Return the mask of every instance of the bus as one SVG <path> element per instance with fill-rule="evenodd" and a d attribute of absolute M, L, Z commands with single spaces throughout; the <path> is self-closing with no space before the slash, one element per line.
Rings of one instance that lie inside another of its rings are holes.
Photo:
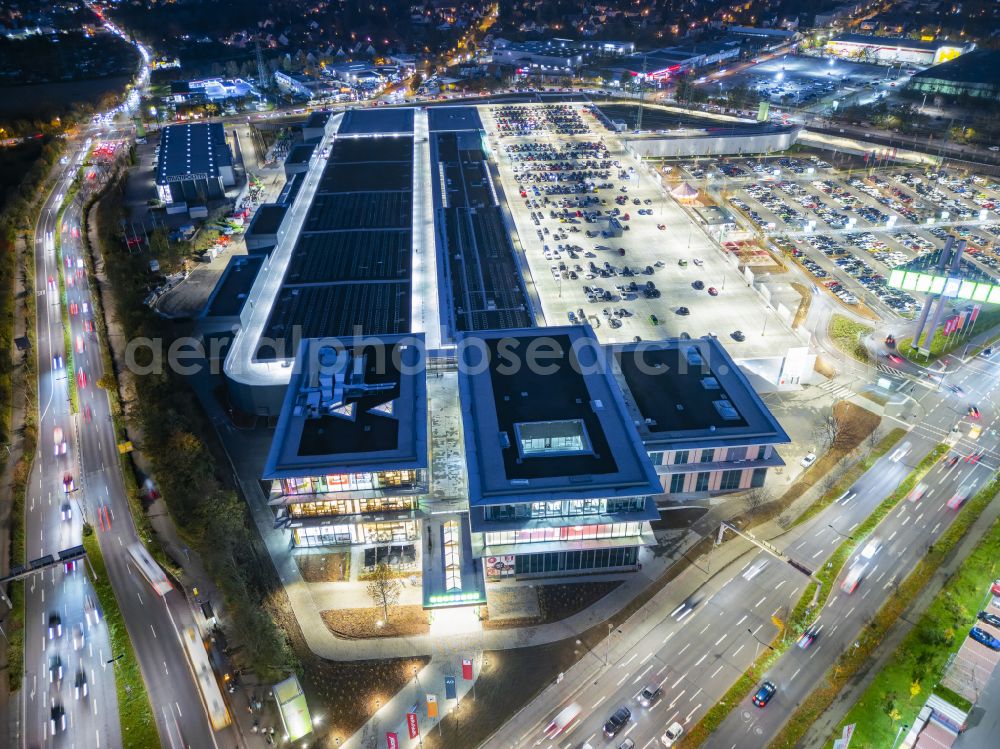
<path fill-rule="evenodd" d="M 146 548 L 141 543 L 135 542 L 127 548 L 136 567 L 158 595 L 165 596 L 173 587 L 163 570 L 153 559 Z"/>
<path fill-rule="evenodd" d="M 194 627 L 186 627 L 183 632 L 182 638 L 185 650 L 196 679 L 199 689 L 213 729 L 217 731 L 231 724 L 231 718 L 217 680 L 210 664 L 204 643 Z"/>

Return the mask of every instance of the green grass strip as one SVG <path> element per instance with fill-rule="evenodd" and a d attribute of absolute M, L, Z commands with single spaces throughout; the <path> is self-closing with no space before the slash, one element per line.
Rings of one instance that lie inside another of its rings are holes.
<path fill-rule="evenodd" d="M 815 618 L 814 612 L 822 609 L 830 594 L 830 590 L 840 571 L 855 549 L 879 523 L 947 451 L 947 446 L 939 445 L 904 479 L 893 493 L 882 502 L 854 532 L 857 541 L 844 541 L 834 552 L 830 559 L 807 586 L 789 618 L 785 637 L 780 632 L 771 643 L 773 649 L 758 657 L 717 703 L 711 708 L 682 740 L 683 749 L 701 746 L 756 685 L 760 675 L 767 671 L 796 640 L 798 636 Z M 818 597 L 815 589 L 822 582 Z"/>
<path fill-rule="evenodd" d="M 123 746 L 133 749 L 159 748 L 160 744 L 151 704 L 136 656 L 112 587 L 109 579 L 97 536 L 90 525 L 84 527 L 83 542 L 89 561 L 97 578 L 94 584 L 105 624 L 108 629 L 112 657 L 118 657 L 114 664 L 116 689 Z"/>

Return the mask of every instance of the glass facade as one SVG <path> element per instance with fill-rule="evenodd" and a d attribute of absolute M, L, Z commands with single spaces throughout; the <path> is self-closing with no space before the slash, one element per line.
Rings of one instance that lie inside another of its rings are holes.
<path fill-rule="evenodd" d="M 490 521 L 536 518 L 555 518 L 614 513 L 643 511 L 645 504 L 645 497 L 632 497 L 620 499 L 589 499 L 526 503 L 488 506 L 484 508 L 484 519 Z"/>
<path fill-rule="evenodd" d="M 641 535 L 642 523 L 638 522 L 599 524 L 584 526 L 569 526 L 501 531 L 491 531 L 483 533 L 486 546 L 566 541 L 578 541 L 637 536 Z"/>
<path fill-rule="evenodd" d="M 684 488 L 684 482 L 687 474 L 679 473 L 670 475 L 669 493 L 675 493 L 682 492 Z"/>
<path fill-rule="evenodd" d="M 708 490 L 709 486 L 710 473 L 706 472 L 697 473 L 695 491 L 703 492 Z"/>
<path fill-rule="evenodd" d="M 315 527 L 292 528 L 296 547 L 315 547 L 356 544 L 378 544 L 406 542 L 415 542 L 418 538 L 418 528 L 415 520 L 405 520 L 394 522 L 339 524 L 332 524 Z"/>
<path fill-rule="evenodd" d="M 413 489 L 418 487 L 422 477 L 422 472 L 414 470 L 401 470 L 367 473 L 333 474 L 311 477 L 304 477 L 280 480 L 283 494 L 293 496 L 340 492 L 387 491 Z"/>
<path fill-rule="evenodd" d="M 742 470 L 728 470 L 723 472 L 720 485 L 720 489 L 724 491 L 739 489 L 742 474 Z"/>
<path fill-rule="evenodd" d="M 569 571 L 633 566 L 637 564 L 638 547 L 623 547 L 625 548 L 596 549 L 535 554 L 522 554 L 515 557 L 515 573 L 519 575 L 553 573 Z"/>
<path fill-rule="evenodd" d="M 298 502 L 287 505 L 288 513 L 293 517 L 319 517 L 356 515 L 364 513 L 372 514 L 384 512 L 397 512 L 414 510 L 417 506 L 417 497 L 384 497 L 361 499 L 317 499 L 316 501 Z"/>

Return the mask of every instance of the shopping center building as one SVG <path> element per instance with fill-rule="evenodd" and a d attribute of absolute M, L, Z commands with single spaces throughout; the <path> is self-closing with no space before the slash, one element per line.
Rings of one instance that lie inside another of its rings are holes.
<path fill-rule="evenodd" d="M 486 577 L 569 574 L 586 570 L 635 568 L 640 547 L 656 542 L 648 524 L 659 517 L 653 497 L 661 486 L 605 359 L 605 351 L 588 325 L 481 332 L 463 340 L 459 383 L 469 481 L 469 507 L 475 554 L 486 559 Z"/>
<path fill-rule="evenodd" d="M 730 492 L 762 482 L 768 468 L 783 464 L 773 447 L 788 439 L 718 340 L 704 339 L 604 346 L 589 326 L 536 327 L 538 312 L 524 282 L 513 283 L 520 270 L 502 186 L 493 176 L 481 119 L 475 106 L 348 111 L 313 123 L 320 139 L 282 208 L 255 222 L 261 241 L 250 260 L 222 277 L 202 318 L 203 330 L 235 329 L 225 354 L 224 373 L 232 408 L 259 421 L 263 445 L 259 478 L 266 482 L 276 523 L 294 548 L 341 550 L 370 567 L 385 558 L 422 571 L 425 609 L 485 602 L 483 580 L 636 569 L 641 547 L 657 543 L 649 523 L 658 519 L 657 501 Z M 509 346 L 526 351 L 555 347 L 540 369 L 506 367 Z M 639 353 L 651 356 L 651 368 L 640 366 Z"/>
<path fill-rule="evenodd" d="M 418 538 L 419 497 L 427 492 L 426 382 L 422 369 L 422 337 L 386 336 L 377 341 L 326 339 L 319 338 L 302 340 L 262 477 L 271 483 L 271 505 L 276 509 L 276 522 L 290 531 L 294 545 L 301 547 L 365 544 L 415 544 Z"/>

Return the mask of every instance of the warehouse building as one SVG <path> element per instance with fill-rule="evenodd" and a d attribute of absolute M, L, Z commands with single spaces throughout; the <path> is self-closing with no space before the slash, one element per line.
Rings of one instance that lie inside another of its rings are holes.
<path fill-rule="evenodd" d="M 192 123 L 180 125 L 171 125 L 162 129 L 155 181 L 158 197 L 166 203 L 183 202 L 195 202 L 202 203 L 223 198 L 227 187 L 235 185 L 233 157 L 226 139 L 222 123 Z"/>
<path fill-rule="evenodd" d="M 825 53 L 854 61 L 886 65 L 906 64 L 917 65 L 935 65 L 955 58 L 971 50 L 973 45 L 956 43 L 942 40 L 933 41 L 866 35 L 850 33 L 839 35 L 826 42 Z"/>
<path fill-rule="evenodd" d="M 920 94 L 940 95 L 946 97 L 955 97 L 966 96 L 989 101 L 1000 102 L 1000 52 L 993 50 L 975 50 L 955 59 L 936 65 L 913 76 L 908 83 L 907 88 Z"/>

